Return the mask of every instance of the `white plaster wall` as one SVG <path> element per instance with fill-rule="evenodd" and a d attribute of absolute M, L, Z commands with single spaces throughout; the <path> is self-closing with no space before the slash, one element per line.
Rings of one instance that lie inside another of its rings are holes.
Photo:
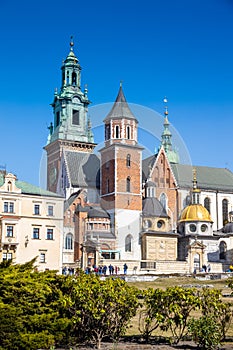
<path fill-rule="evenodd" d="M 139 240 L 140 236 L 141 226 L 141 212 L 134 210 L 116 210 L 115 223 L 117 231 L 117 245 L 118 245 L 117 249 L 121 251 L 121 259 L 126 260 L 141 260 L 141 245 Z M 125 238 L 128 234 L 132 235 L 132 252 L 125 252 Z"/>

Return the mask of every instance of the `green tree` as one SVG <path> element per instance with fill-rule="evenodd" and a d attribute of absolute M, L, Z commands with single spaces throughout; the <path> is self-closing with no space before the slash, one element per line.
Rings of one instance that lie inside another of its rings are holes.
<path fill-rule="evenodd" d="M 1 349 L 18 349 L 31 350 L 41 348 L 48 348 L 63 340 L 66 330 L 70 321 L 62 316 L 62 293 L 60 287 L 62 283 L 63 276 L 59 276 L 55 271 L 37 272 L 34 267 L 35 259 L 28 263 L 20 265 L 12 265 L 4 262 L 0 264 L 0 339 Z"/>
<path fill-rule="evenodd" d="M 139 303 L 137 298 L 139 291 L 135 288 L 130 286 L 124 281 L 118 278 L 115 279 L 109 278 L 103 281 L 97 276 L 93 274 L 87 275 L 80 273 L 76 279 L 66 279 L 70 286 L 66 289 L 70 291 L 64 297 L 64 303 L 69 311 L 74 327 L 73 331 L 78 342 L 82 342 L 86 340 L 94 341 L 97 347 L 100 348 L 102 339 L 106 337 L 110 338 L 117 342 L 125 332 L 131 319 L 136 313 Z"/>

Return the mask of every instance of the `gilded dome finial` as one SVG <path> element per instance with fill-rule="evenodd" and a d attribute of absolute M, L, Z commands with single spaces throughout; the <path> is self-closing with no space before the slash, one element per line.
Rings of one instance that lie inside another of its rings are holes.
<path fill-rule="evenodd" d="M 70 41 L 70 50 L 73 51 L 74 41 L 73 40 L 73 36 L 71 36 Z"/>
<path fill-rule="evenodd" d="M 196 172 L 196 168 L 193 168 L 193 189 L 197 189 L 197 179 Z"/>

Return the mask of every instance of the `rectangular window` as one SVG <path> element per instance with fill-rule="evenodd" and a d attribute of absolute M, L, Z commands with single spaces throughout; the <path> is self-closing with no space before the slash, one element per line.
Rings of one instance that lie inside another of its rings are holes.
<path fill-rule="evenodd" d="M 54 206 L 50 205 L 48 207 L 48 216 L 53 216 L 53 207 Z"/>
<path fill-rule="evenodd" d="M 79 121 L 79 111 L 77 110 L 73 110 L 73 114 L 72 123 L 74 125 L 79 125 L 80 124 Z"/>
<path fill-rule="evenodd" d="M 7 213 L 14 213 L 14 203 L 12 202 L 4 202 L 4 212 Z"/>
<path fill-rule="evenodd" d="M 7 226 L 7 237 L 13 237 L 13 226 Z"/>
<path fill-rule="evenodd" d="M 39 204 L 35 204 L 34 207 L 34 214 L 36 215 L 40 215 L 40 205 Z"/>
<path fill-rule="evenodd" d="M 47 229 L 47 240 L 53 240 L 53 229 L 49 229 L 51 228 Z"/>
<path fill-rule="evenodd" d="M 45 263 L 45 253 L 40 253 L 40 263 Z"/>
<path fill-rule="evenodd" d="M 39 239 L 39 228 L 33 228 L 33 239 Z"/>
<path fill-rule="evenodd" d="M 2 260 L 12 260 L 12 253 L 3 253 L 2 256 Z"/>

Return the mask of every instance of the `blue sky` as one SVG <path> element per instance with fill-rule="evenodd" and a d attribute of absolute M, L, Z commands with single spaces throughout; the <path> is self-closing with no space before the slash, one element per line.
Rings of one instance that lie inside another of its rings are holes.
<path fill-rule="evenodd" d="M 0 65 L 1 69 L 0 90 L 0 116 L 1 120 L 0 155 L 0 164 L 4 165 L 20 179 L 38 185 L 42 151 L 47 139 L 47 127 L 53 119 L 51 104 L 55 87 L 60 88 L 62 59 L 68 55 L 70 35 L 73 35 L 75 44 L 74 50 L 82 67 L 82 85 L 88 84 L 89 96 L 93 106 L 114 101 L 119 88 L 119 82 L 123 80 L 123 88 L 128 102 L 144 106 L 163 114 L 163 97 L 167 95 L 169 102 L 169 120 L 181 136 L 189 152 L 193 164 L 228 168 L 233 170 L 232 148 L 233 90 L 233 0 L 155 0 L 81 1 L 41 0 L 37 2 L 24 0 L 18 1 L 0 0 L 0 26 L 1 46 Z M 140 120 L 140 128 L 144 125 Z"/>

